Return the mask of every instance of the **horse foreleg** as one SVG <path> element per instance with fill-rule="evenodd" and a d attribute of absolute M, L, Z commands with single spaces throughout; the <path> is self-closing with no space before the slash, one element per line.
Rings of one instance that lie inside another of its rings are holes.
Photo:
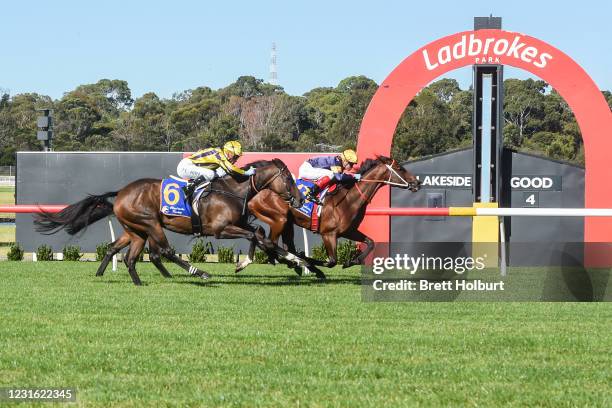
<path fill-rule="evenodd" d="M 128 233 L 124 232 L 120 237 L 111 244 L 111 246 L 105 255 L 96 273 L 96 276 L 103 276 L 104 272 L 113 256 L 115 255 L 125 247 L 130 244 L 130 237 Z"/>
<path fill-rule="evenodd" d="M 343 264 L 343 268 L 345 268 L 356 265 L 359 265 L 363 263 L 365 259 L 374 248 L 374 241 L 370 238 L 358 230 L 353 230 L 343 234 L 343 237 L 357 242 L 361 242 L 366 244 L 366 248 L 363 252 L 355 254 L 352 259 L 348 260 Z"/>
<path fill-rule="evenodd" d="M 172 276 L 161 262 L 160 248 L 157 245 L 153 240 L 149 239 L 149 259 L 155 266 L 159 271 L 163 277 L 168 278 L 172 278 Z"/>

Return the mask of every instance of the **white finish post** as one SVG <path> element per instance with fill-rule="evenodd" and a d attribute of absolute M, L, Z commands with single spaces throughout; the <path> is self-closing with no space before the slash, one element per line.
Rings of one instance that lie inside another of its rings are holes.
<path fill-rule="evenodd" d="M 500 272 L 501 276 L 507 276 L 507 256 L 506 249 L 505 232 L 505 228 L 503 216 L 499 218 L 500 240 Z"/>
<path fill-rule="evenodd" d="M 310 256 L 308 238 L 307 232 L 305 228 L 302 228 L 303 233 L 304 249 L 305 254 L 308 258 Z M 303 268 L 303 273 L 304 275 L 308 275 L 310 274 L 310 270 L 305 266 Z"/>
<path fill-rule="evenodd" d="M 114 230 L 113 228 L 111 219 L 109 219 L 109 225 L 111 238 L 111 242 L 113 242 L 115 241 L 115 237 Z M 115 272 L 117 271 L 117 256 L 116 253 L 113 257 L 112 264 L 112 271 Z"/>

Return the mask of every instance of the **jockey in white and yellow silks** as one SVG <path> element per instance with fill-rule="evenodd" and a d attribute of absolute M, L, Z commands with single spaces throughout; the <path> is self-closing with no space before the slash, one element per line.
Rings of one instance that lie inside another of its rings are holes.
<path fill-rule="evenodd" d="M 191 179 L 185 189 L 185 193 L 189 199 L 197 185 L 205 181 L 209 182 L 213 180 L 217 177 L 221 177 L 227 174 L 251 176 L 255 174 L 255 168 L 252 167 L 245 171 L 234 164 L 242 154 L 242 149 L 241 144 L 237 141 L 228 141 L 222 148 L 209 148 L 200 150 L 188 157 L 181 160 L 177 167 L 177 173 L 181 178 Z"/>
<path fill-rule="evenodd" d="M 357 154 L 352 149 L 347 149 L 339 155 L 331 156 L 324 156 L 312 158 L 304 162 L 299 169 L 299 178 L 310 180 L 314 182 L 317 191 L 311 193 L 311 199 L 317 200 L 314 196 L 317 192 L 322 190 L 329 185 L 332 181 L 343 182 L 358 180 L 361 178 L 361 174 L 349 174 L 344 172 L 352 169 L 357 162 Z"/>

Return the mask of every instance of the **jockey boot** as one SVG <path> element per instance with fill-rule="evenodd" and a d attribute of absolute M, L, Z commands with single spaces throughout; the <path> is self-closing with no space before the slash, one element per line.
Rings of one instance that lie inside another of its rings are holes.
<path fill-rule="evenodd" d="M 311 200 L 312 201 L 320 205 L 321 205 L 321 201 L 317 198 L 317 194 L 323 190 L 328 186 L 331 181 L 331 177 L 325 176 L 320 178 L 314 182 L 315 186 L 309 193 Z"/>
<path fill-rule="evenodd" d="M 183 191 L 184 191 L 187 202 L 191 203 L 191 200 L 193 193 L 195 189 L 198 185 L 206 180 L 207 179 L 203 176 L 199 176 L 198 178 L 189 181 L 186 186 L 183 187 Z"/>

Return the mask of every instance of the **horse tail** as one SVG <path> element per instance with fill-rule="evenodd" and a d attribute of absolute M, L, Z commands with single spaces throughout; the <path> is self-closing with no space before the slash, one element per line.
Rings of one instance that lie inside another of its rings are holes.
<path fill-rule="evenodd" d="M 60 213 L 51 213 L 43 211 L 41 213 L 34 215 L 34 221 L 36 231 L 48 235 L 53 234 L 63 229 L 70 235 L 74 235 L 88 226 L 99 220 L 104 218 L 113 213 L 113 204 L 107 199 L 117 196 L 118 192 L 109 192 L 99 195 L 90 195 L 84 199 L 65 208 Z"/>

